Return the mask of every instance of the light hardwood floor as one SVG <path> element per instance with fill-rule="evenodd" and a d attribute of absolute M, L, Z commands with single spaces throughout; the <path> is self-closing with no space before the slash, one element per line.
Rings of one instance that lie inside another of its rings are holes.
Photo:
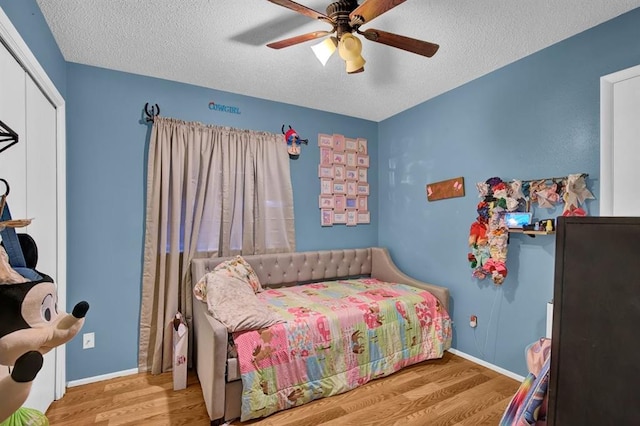
<path fill-rule="evenodd" d="M 443 359 L 429 361 L 407 368 L 388 377 L 373 381 L 362 387 L 340 395 L 318 400 L 303 406 L 277 413 L 265 419 L 242 423 L 236 420 L 232 425 L 270 426 L 355 425 L 415 426 L 464 425 L 474 426 L 497 425 L 503 412 L 520 384 L 516 381 L 447 352 Z M 172 425 L 209 425 L 200 386 L 194 373 L 190 371 L 187 390 L 173 392 L 171 373 L 157 375 L 139 374 L 68 389 L 66 396 L 52 404 L 47 413 L 51 426 L 120 425 Z"/>

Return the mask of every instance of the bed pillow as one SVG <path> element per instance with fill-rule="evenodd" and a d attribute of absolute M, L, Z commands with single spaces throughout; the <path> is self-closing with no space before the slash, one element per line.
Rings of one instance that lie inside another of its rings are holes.
<path fill-rule="evenodd" d="M 213 271 L 205 275 L 200 282 L 205 282 L 206 290 L 206 300 L 210 314 L 223 324 L 229 332 L 234 332 L 261 329 L 285 321 L 282 317 L 273 311 L 265 304 L 259 300 L 251 286 L 244 280 L 236 276 L 229 276 L 223 271 Z"/>
<path fill-rule="evenodd" d="M 257 275 L 251 266 L 242 256 L 239 255 L 234 258 L 221 263 L 214 268 L 214 271 L 220 271 L 230 277 L 236 277 L 248 283 L 255 293 L 262 292 L 263 289 Z"/>

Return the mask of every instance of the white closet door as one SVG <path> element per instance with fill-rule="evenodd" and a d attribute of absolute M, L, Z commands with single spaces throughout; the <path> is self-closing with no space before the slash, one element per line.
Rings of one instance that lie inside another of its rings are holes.
<path fill-rule="evenodd" d="M 56 245 L 57 227 L 56 150 L 56 112 L 53 106 L 29 77 L 26 83 L 27 100 L 26 151 L 28 160 L 27 169 L 27 216 L 34 219 L 27 229 L 38 245 L 39 257 L 37 268 L 56 280 L 57 276 L 57 249 Z"/>
<path fill-rule="evenodd" d="M 56 110 L 36 85 L 31 78 L 26 77 L 26 153 L 28 160 L 26 171 L 27 217 L 34 219 L 27 231 L 35 241 L 38 247 L 38 270 L 52 277 L 56 282 L 57 276 L 57 212 L 56 203 L 57 197 L 56 186 Z M 55 394 L 56 362 L 56 350 L 45 355 L 45 362 L 34 383 L 30 395 L 24 405 L 44 412 L 54 400 Z"/>
<path fill-rule="evenodd" d="M 0 6 L 0 119 L 19 134 L 21 142 L 0 154 L 0 177 L 7 179 L 12 187 L 9 201 L 14 218 L 35 218 L 27 230 L 36 240 L 39 250 L 39 259 L 37 268 L 56 280 L 59 304 L 64 310 L 66 298 L 66 244 L 65 135 L 65 101 Z M 65 355 L 64 346 L 60 346 L 45 356 L 45 363 L 34 383 L 26 406 L 45 411 L 54 399 L 63 397 L 65 389 Z"/>
<path fill-rule="evenodd" d="M 637 164 L 640 157 L 640 96 L 640 64 L 605 76 L 601 77 L 601 95 L 600 99 L 601 113 L 601 118 L 600 195 L 600 216 L 640 216 L 640 198 L 637 194 L 636 184 L 640 178 L 640 169 Z"/>
<path fill-rule="evenodd" d="M 26 73 L 4 46 L 0 42 L 0 120 L 2 121 L 19 135 L 20 139 L 19 143 L 0 153 L 0 177 L 6 180 L 10 185 L 11 191 L 7 200 L 13 217 L 17 219 L 26 217 L 26 146 L 23 139 L 25 132 L 25 83 Z M 0 183 L 0 191 L 4 193 L 4 188 Z M 0 146 L 7 146 L 3 142 Z"/>
<path fill-rule="evenodd" d="M 613 138 L 614 142 L 613 157 L 613 216 L 640 216 L 640 198 L 638 194 L 637 186 L 640 179 L 640 169 L 637 162 L 640 157 L 640 75 L 623 81 L 618 82 L 614 85 L 613 120 Z"/>

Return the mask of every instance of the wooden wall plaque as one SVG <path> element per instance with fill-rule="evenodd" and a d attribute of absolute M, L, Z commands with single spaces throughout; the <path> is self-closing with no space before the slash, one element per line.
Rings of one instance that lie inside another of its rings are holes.
<path fill-rule="evenodd" d="M 438 182 L 427 184 L 426 189 L 427 198 L 429 201 L 433 201 L 450 198 L 458 197 L 462 197 L 465 195 L 464 188 L 464 178 L 462 177 L 455 178 Z"/>

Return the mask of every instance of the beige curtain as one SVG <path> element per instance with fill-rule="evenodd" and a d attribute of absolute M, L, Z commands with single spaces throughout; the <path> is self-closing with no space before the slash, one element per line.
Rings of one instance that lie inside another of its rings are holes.
<path fill-rule="evenodd" d="M 234 129 L 160 117 L 156 117 L 152 129 L 148 159 L 145 239 L 140 329 L 139 367 L 155 374 L 166 371 L 172 367 L 172 336 L 170 322 L 178 310 L 182 312 L 190 324 L 192 310 L 190 260 L 196 257 L 295 251 L 293 200 L 288 156 L 282 135 Z"/>

